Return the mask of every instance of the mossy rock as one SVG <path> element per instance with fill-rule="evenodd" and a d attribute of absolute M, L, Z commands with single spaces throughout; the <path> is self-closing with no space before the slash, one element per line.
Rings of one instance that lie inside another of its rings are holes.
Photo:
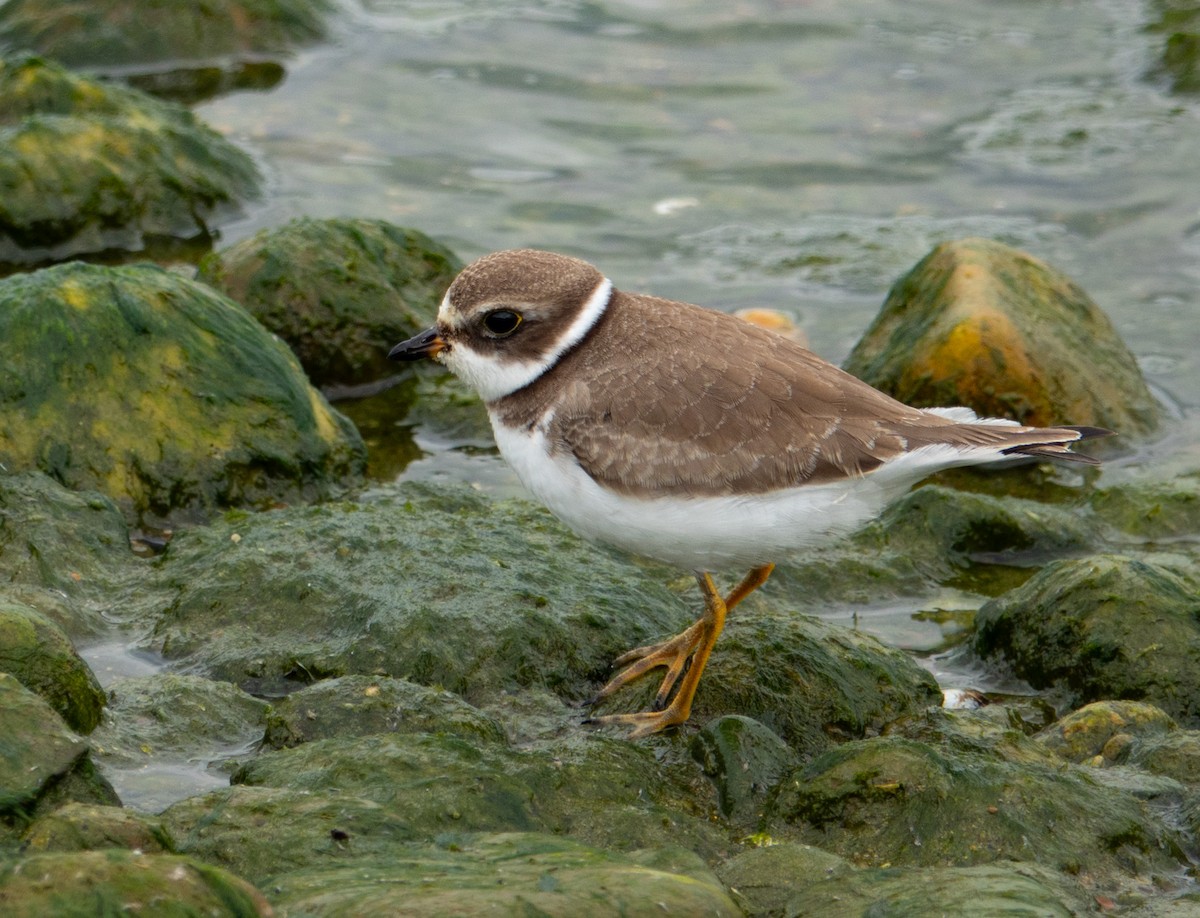
<path fill-rule="evenodd" d="M 1029 761 L 1013 762 L 990 751 L 968 750 L 891 735 L 843 744 L 784 777 L 768 807 L 762 831 L 774 837 L 815 845 L 866 866 L 970 866 L 1006 861 L 1030 861 L 1068 873 L 1129 874 L 1174 870 L 1184 855 L 1183 841 L 1132 794 L 1095 783 L 1083 772 Z"/>
<path fill-rule="evenodd" d="M 1090 496 L 1090 504 L 1097 517 L 1122 534 L 1146 541 L 1168 540 L 1200 534 L 1200 475 L 1187 475 L 1168 481 L 1130 482 L 1098 489 Z"/>
<path fill-rule="evenodd" d="M 358 482 L 364 460 L 362 443 L 351 423 L 332 409 L 307 380 L 292 353 L 239 307 L 201 284 L 151 266 L 108 268 L 75 263 L 0 280 L 0 359 L 8 371 L 0 380 L 0 464 L 13 471 L 39 469 L 73 490 L 98 490 L 118 502 L 130 520 L 155 521 L 206 514 L 223 507 L 325 497 L 340 487 Z"/>
<path fill-rule="evenodd" d="M 444 292 L 463 265 L 451 251 L 416 230 L 398 227 L 381 220 L 300 219 L 277 229 L 265 230 L 203 260 L 197 277 L 231 297 L 292 347 L 311 379 L 320 386 L 360 384 L 396 374 L 397 365 L 386 360 L 390 347 L 432 325 Z"/>
<path fill-rule="evenodd" d="M 1173 92 L 1180 94 L 1200 94 L 1200 6 L 1190 0 L 1153 0 L 1149 5 L 1150 17 L 1144 26 L 1145 32 L 1166 36 L 1159 49 L 1158 61 L 1150 69 L 1150 77 L 1167 79 Z"/>
<path fill-rule="evenodd" d="M 168 853 L 174 851 L 174 844 L 159 820 L 144 816 L 126 808 L 71 802 L 38 818 L 28 829 L 22 839 L 23 850 L 30 853 L 68 852 L 120 848 L 147 854 Z"/>
<path fill-rule="evenodd" d="M 5 585 L 5 595 L 34 606 L 57 623 L 70 637 L 95 637 L 107 628 L 94 607 L 75 604 L 72 600 L 89 600 L 111 605 L 113 593 L 124 579 L 136 570 L 139 562 L 130 550 L 128 525 L 112 500 L 96 492 L 74 492 L 40 471 L 0 471 L 0 579 Z M 17 414 L 7 405 L 0 409 L 0 428 L 7 437 L 8 419 Z"/>
<path fill-rule="evenodd" d="M 1072 918 L 1089 910 L 1088 898 L 1081 886 L 1053 870 L 1030 864 L 1004 864 L 947 868 L 855 868 L 848 861 L 811 846 L 783 842 L 748 850 L 717 868 L 719 878 L 734 891 L 735 899 L 749 917 L 786 916 L 793 918 L 843 918 L 850 915 L 895 918 L 926 918 L 933 915 L 980 916 L 1037 916 L 1041 918 Z"/>
<path fill-rule="evenodd" d="M 1124 762 L 1130 749 L 1139 738 L 1154 738 L 1177 730 L 1177 726 L 1170 716 L 1154 705 L 1132 701 L 1099 701 L 1085 706 L 1068 714 L 1038 734 L 1035 738 L 1048 749 L 1070 762 L 1100 766 Z"/>
<path fill-rule="evenodd" d="M 90 733 L 99 724 L 106 697 L 90 668 L 84 662 L 62 630 L 36 610 L 22 603 L 9 601 L 0 596 L 0 672 L 8 672 L 50 703 L 71 729 L 84 734 Z"/>
<path fill-rule="evenodd" d="M 1054 689 L 1071 708 L 1106 699 L 1143 701 L 1159 707 L 1186 727 L 1200 725 L 1200 599 L 1196 577 L 1187 570 L 1120 555 L 1100 555 L 1084 559 L 1057 561 L 1047 566 L 1021 587 L 985 604 L 977 614 L 973 649 L 982 659 L 1002 658 L 1011 671 L 1038 689 Z"/>
<path fill-rule="evenodd" d="M 1031 425 L 1078 424 L 1105 427 L 1131 437 L 1155 429 L 1161 412 L 1130 353 L 1108 319 L 1084 291 L 1060 273 L 1027 254 L 994 241 L 972 238 L 940 244 L 893 286 L 877 318 L 853 350 L 844 368 L 905 403 L 921 407 L 965 405 L 983 416 L 1010 418 Z"/>
<path fill-rule="evenodd" d="M 138 91 L 90 80 L 34 56 L 0 60 L 0 241 L 0 263 L 28 264 L 110 249 L 142 250 L 150 240 L 208 238 L 212 221 L 259 194 L 260 176 L 252 159 L 181 106 L 155 99 Z"/>
<path fill-rule="evenodd" d="M 72 800 L 106 805 L 120 803 L 111 787 L 96 771 L 90 759 L 87 742 L 70 730 L 47 702 L 24 687 L 11 675 L 0 673 L 0 842 L 6 833 L 23 830 L 29 821 Z"/>
<path fill-rule="evenodd" d="M 322 679 L 353 674 L 396 677 L 454 692 L 478 707 L 506 691 L 546 688 L 575 703 L 590 697 L 611 674 L 611 661 L 626 650 L 681 631 L 697 615 L 664 585 L 678 580 L 674 572 L 645 567 L 581 541 L 540 508 L 522 501 L 493 501 L 469 489 L 409 484 L 374 492 L 368 502 L 283 510 L 259 515 L 234 514 L 205 528 L 179 533 L 160 562 L 153 593 L 141 601 L 139 617 L 155 627 L 149 645 L 181 665 L 270 694 Z M 757 718 L 789 742 L 807 750 L 827 746 L 829 724 L 853 737 L 941 697 L 931 676 L 904 654 L 860 633 L 755 603 L 730 618 L 693 708 L 697 722 L 734 712 Z M 651 674 L 636 687 L 605 701 L 603 712 L 648 706 L 656 680 Z"/>
<path fill-rule="evenodd" d="M 704 726 L 691 743 L 692 755 L 715 785 L 722 815 L 737 824 L 756 825 L 768 792 L 778 783 L 784 772 L 797 763 L 798 756 L 780 737 L 753 719 L 736 715 L 714 719 Z"/>
<path fill-rule="evenodd" d="M 598 850 L 573 841 L 534 833 L 479 834 L 408 850 L 396 858 L 302 872 L 277 878 L 275 901 L 290 914 L 401 914 L 418 918 L 479 914 L 534 915 L 556 918 L 604 918 L 614 915 L 642 918 L 663 915 L 700 915 L 729 918 L 743 914 L 726 891 L 695 855 L 679 849 L 622 853 Z"/>
<path fill-rule="evenodd" d="M 264 745 L 271 748 L 284 748 L 319 739 L 388 733 L 438 733 L 501 742 L 506 736 L 499 724 L 452 693 L 423 686 L 405 680 L 359 675 L 321 681 L 273 703 L 267 717 Z"/>
<path fill-rule="evenodd" d="M 9 918 L 41 918 L 45 916 L 141 914 L 178 918 L 203 915 L 212 918 L 247 918 L 274 914 L 265 897 L 246 882 L 218 868 L 184 857 L 169 854 L 147 855 L 112 848 L 106 851 L 34 854 L 0 866 L 0 909 Z"/>
<path fill-rule="evenodd" d="M 261 753 L 236 770 L 231 780 L 238 784 L 286 788 L 318 795 L 345 794 L 370 800 L 403 817 L 416 838 L 431 840 L 446 832 L 499 831 L 540 831 L 567 836 L 598 847 L 626 849 L 680 844 L 711 858 L 728 844 L 722 830 L 710 821 L 700 802 L 706 799 L 661 762 L 652 748 L 596 735 L 576 734 L 509 747 L 505 744 L 434 734 L 378 734 L 368 736 L 319 740 L 291 748 Z"/>
<path fill-rule="evenodd" d="M 1190 730 L 1176 730 L 1137 736 L 1130 745 L 1126 760 L 1129 765 L 1148 772 L 1176 780 L 1195 789 L 1200 786 L 1200 731 Z"/>
<path fill-rule="evenodd" d="M 109 686 L 110 704 L 102 724 L 91 737 L 95 754 L 110 769 L 141 768 L 151 762 L 166 760 L 195 762 L 223 750 L 245 746 L 261 737 L 268 704 L 243 692 L 234 685 L 187 674 L 158 673 L 148 676 L 121 678 Z"/>
<path fill-rule="evenodd" d="M 283 53 L 296 45 L 315 41 L 325 37 L 325 18 L 332 5 L 328 0 L 207 0 L 203 5 L 183 0 L 154 0 L 150 3 L 127 0 L 10 0 L 0 11 L 0 51 L 31 50 L 76 69 L 120 69 L 124 74 L 140 65 Z"/>

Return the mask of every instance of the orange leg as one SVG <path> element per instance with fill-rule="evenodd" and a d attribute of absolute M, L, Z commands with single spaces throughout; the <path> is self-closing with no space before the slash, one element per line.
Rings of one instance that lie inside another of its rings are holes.
<path fill-rule="evenodd" d="M 590 723 L 627 725 L 633 727 L 629 738 L 638 738 L 686 721 L 703 671 L 717 639 L 723 629 L 727 613 L 751 593 L 765 583 L 774 568 L 773 563 L 754 568 L 727 597 L 722 598 L 707 572 L 697 571 L 696 575 L 705 603 L 704 612 L 692 625 L 675 637 L 663 642 L 631 650 L 617 659 L 614 665 L 625 666 L 593 699 L 593 703 L 607 697 L 655 667 L 664 665 L 667 669 L 651 711 L 632 714 L 606 715 L 590 719 Z M 673 700 L 668 705 L 667 700 L 686 666 L 687 670 Z"/>

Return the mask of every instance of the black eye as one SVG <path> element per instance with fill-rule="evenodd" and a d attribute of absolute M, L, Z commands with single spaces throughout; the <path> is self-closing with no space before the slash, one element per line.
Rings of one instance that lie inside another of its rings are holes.
<path fill-rule="evenodd" d="M 498 309 L 486 314 L 483 319 L 483 323 L 488 332 L 497 337 L 502 337 L 512 334 L 521 323 L 522 318 L 518 313 L 504 309 Z"/>

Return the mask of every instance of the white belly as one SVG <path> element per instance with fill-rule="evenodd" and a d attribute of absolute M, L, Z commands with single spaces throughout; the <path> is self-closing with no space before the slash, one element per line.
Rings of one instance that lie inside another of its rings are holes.
<path fill-rule="evenodd" d="M 804 486 L 773 493 L 689 498 L 668 497 L 648 499 L 622 495 L 597 485 L 570 457 L 550 457 L 541 430 L 532 435 L 494 424 L 495 435 L 500 451 L 525 486 L 562 521 L 585 538 L 692 569 L 712 569 L 780 562 L 808 547 L 848 534 L 878 514 L 889 500 L 902 493 L 928 471 L 917 471 L 901 476 L 867 476 L 836 483 Z"/>

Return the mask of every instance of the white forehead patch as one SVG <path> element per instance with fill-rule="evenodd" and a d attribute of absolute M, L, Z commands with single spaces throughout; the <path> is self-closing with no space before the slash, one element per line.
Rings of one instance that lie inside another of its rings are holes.
<path fill-rule="evenodd" d="M 478 392 L 485 402 L 491 402 L 510 394 L 530 384 L 556 363 L 563 354 L 580 341 L 595 324 L 607 307 L 612 295 L 612 283 L 604 277 L 585 302 L 578 314 L 548 353 L 536 360 L 515 360 L 499 358 L 494 354 L 482 354 L 458 341 L 438 356 L 443 364 Z M 452 327 L 456 325 L 457 314 L 447 295 L 439 310 L 439 319 Z"/>

